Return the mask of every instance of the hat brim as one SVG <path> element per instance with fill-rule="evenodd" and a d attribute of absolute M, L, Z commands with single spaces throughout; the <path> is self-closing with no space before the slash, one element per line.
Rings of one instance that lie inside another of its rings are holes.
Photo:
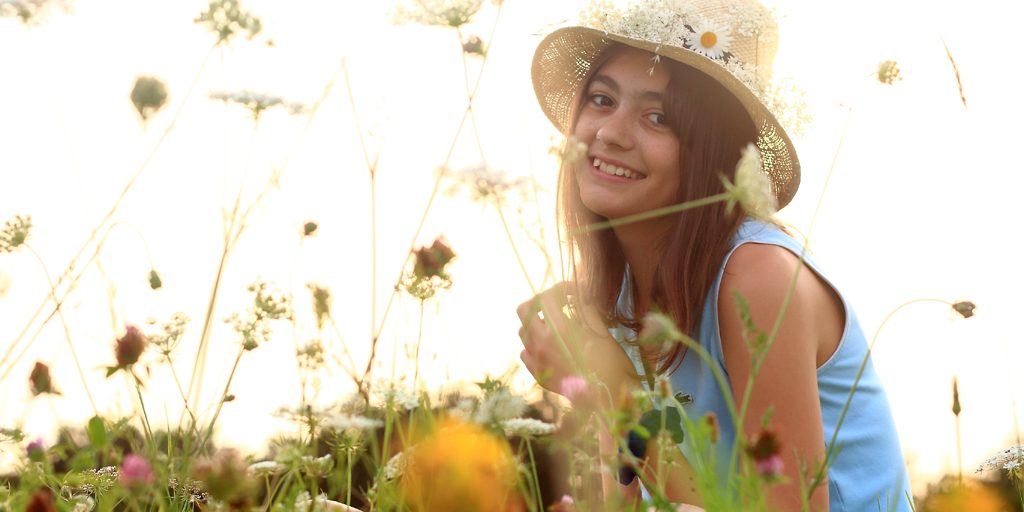
<path fill-rule="evenodd" d="M 709 76 L 736 97 L 747 111 L 759 133 L 757 145 L 761 153 L 764 172 L 768 175 L 780 209 L 788 204 L 796 193 L 800 182 L 800 165 L 791 139 L 776 118 L 752 91 L 726 68 L 706 57 L 688 49 L 632 38 L 587 27 L 560 28 L 544 38 L 535 51 L 532 67 L 532 79 L 539 104 L 547 117 L 561 132 L 567 134 L 576 102 L 576 95 L 583 81 L 590 72 L 591 63 L 612 43 L 619 43 L 653 53 L 662 58 L 668 58 L 693 68 Z"/>

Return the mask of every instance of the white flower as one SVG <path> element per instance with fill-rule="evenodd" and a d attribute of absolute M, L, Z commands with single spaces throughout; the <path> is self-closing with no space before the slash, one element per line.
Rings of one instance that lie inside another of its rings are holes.
<path fill-rule="evenodd" d="M 752 217 L 760 219 L 769 219 L 777 210 L 777 200 L 771 189 L 770 181 L 762 169 L 762 163 L 759 150 L 753 144 L 749 144 L 743 150 L 735 171 L 735 183 L 725 182 L 726 191 L 730 196 L 728 200 L 730 210 L 735 204 L 739 203 L 746 213 Z"/>
<path fill-rule="evenodd" d="M 553 146 L 548 152 L 559 157 L 563 164 L 572 164 L 587 156 L 588 148 L 587 144 L 579 140 L 574 136 L 568 136 L 560 146 Z"/>
<path fill-rule="evenodd" d="M 997 469 L 1001 468 L 1010 471 L 1017 470 L 1024 462 L 1024 446 L 1016 445 L 1002 451 L 995 456 L 985 461 L 977 468 L 976 472 L 981 472 L 985 470 Z"/>
<path fill-rule="evenodd" d="M 551 424 L 535 419 L 529 418 L 514 418 L 500 422 L 507 436 L 515 436 L 528 437 L 548 435 L 554 431 L 555 426 Z"/>
<path fill-rule="evenodd" d="M 388 460 L 383 469 L 383 475 L 385 479 L 392 480 L 400 476 L 405 470 L 407 462 L 407 458 L 405 456 L 405 452 L 399 452 Z"/>
<path fill-rule="evenodd" d="M 347 431 L 363 431 L 375 429 L 384 425 L 383 421 L 362 416 L 357 415 L 339 414 L 328 419 L 322 424 L 326 428 L 330 428 Z"/>
<path fill-rule="evenodd" d="M 74 502 L 74 506 L 72 507 L 71 512 L 91 512 L 95 507 L 95 501 L 92 497 L 84 495 L 77 495 L 73 497 L 72 502 Z"/>
<path fill-rule="evenodd" d="M 305 112 L 306 106 L 297 102 L 287 102 L 280 97 L 268 94 L 255 92 L 243 89 L 235 92 L 215 91 L 209 93 L 208 96 L 212 99 L 218 100 L 228 103 L 234 103 L 244 107 L 252 111 L 254 119 L 258 119 L 262 112 L 268 109 L 279 106 L 285 108 L 292 114 L 300 114 Z"/>
<path fill-rule="evenodd" d="M 249 472 L 259 476 L 266 475 L 271 475 L 283 472 L 286 468 L 286 466 L 276 461 L 270 460 L 260 461 L 248 466 Z"/>
<path fill-rule="evenodd" d="M 467 190 L 474 201 L 487 201 L 492 200 L 501 203 L 510 193 L 515 192 L 522 198 L 528 197 L 528 193 L 532 188 L 532 181 L 528 178 L 522 178 L 510 179 L 503 171 L 479 165 L 454 172 L 450 172 L 448 176 L 454 183 L 447 191 L 450 195 L 462 190 Z"/>
<path fill-rule="evenodd" d="M 498 423 L 504 420 L 521 416 L 526 411 L 526 403 L 522 398 L 514 395 L 506 388 L 502 388 L 487 395 L 472 416 L 472 421 L 482 424 Z"/>
<path fill-rule="evenodd" d="M 687 38 L 686 45 L 696 52 L 709 58 L 718 60 L 723 58 L 725 52 L 729 51 L 729 46 L 732 40 L 730 32 L 728 27 L 720 25 L 706 19 L 702 19 L 693 25 L 694 33 Z"/>
<path fill-rule="evenodd" d="M 374 393 L 377 397 L 384 407 L 398 407 L 410 412 L 419 406 L 419 396 L 413 391 L 399 387 L 394 384 L 388 383 L 374 387 Z"/>
<path fill-rule="evenodd" d="M 311 456 L 302 456 L 301 463 L 308 472 L 320 475 L 326 474 L 328 472 L 333 468 L 334 464 L 333 458 L 331 454 L 327 454 L 323 456 L 315 458 Z"/>
<path fill-rule="evenodd" d="M 396 24 L 407 23 L 415 23 L 428 25 L 458 27 L 470 21 L 479 10 L 481 6 L 482 0 L 414 0 L 412 9 L 401 4 L 392 12 L 392 22 Z"/>

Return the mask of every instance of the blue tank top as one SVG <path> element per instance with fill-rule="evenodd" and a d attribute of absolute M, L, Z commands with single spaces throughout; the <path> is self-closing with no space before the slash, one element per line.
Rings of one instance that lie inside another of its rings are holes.
<path fill-rule="evenodd" d="M 910 485 L 892 415 L 880 380 L 869 358 L 836 438 L 836 444 L 842 447 L 828 471 L 830 512 L 909 511 Z M 674 392 L 692 395 L 692 401 L 684 405 L 685 416 L 696 422 L 712 411 L 718 419 L 720 437 L 710 454 L 721 484 L 726 485 L 736 428 L 728 411 L 722 390 L 711 369 L 693 350 L 687 350 L 680 364 L 668 377 Z M 825 444 L 831 440 L 859 368 L 868 350 L 866 338 L 849 304 L 838 291 L 846 314 L 843 334 L 835 353 L 816 370 Z M 717 305 L 722 276 L 730 256 L 743 243 L 756 243 L 780 246 L 800 257 L 802 246 L 776 226 L 747 218 L 740 227 L 718 272 L 705 303 L 696 340 L 710 355 L 716 367 L 727 376 L 720 336 Z M 614 328 L 611 332 L 641 373 L 642 369 L 638 348 L 625 342 L 626 328 Z M 689 461 L 696 461 L 695 447 L 685 439 L 679 446 Z M 620 302 L 626 311 L 630 311 L 628 284 L 624 284 Z M 805 256 L 805 265 L 834 288 L 817 266 Z"/>

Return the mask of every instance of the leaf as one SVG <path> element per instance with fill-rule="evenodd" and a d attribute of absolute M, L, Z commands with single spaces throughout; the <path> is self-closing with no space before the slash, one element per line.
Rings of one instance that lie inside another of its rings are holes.
<path fill-rule="evenodd" d="M 664 410 L 664 424 L 674 443 L 681 443 L 684 439 L 684 434 L 682 428 L 682 418 L 679 409 L 673 405 Z M 649 431 L 651 436 L 655 436 L 661 431 L 662 419 L 662 411 L 657 409 L 652 409 L 645 412 L 641 417 L 638 423 Z"/>
<path fill-rule="evenodd" d="M 87 432 L 91 445 L 95 448 L 105 447 L 108 441 L 107 431 L 103 420 L 98 416 L 94 416 L 89 421 L 87 427 Z"/>

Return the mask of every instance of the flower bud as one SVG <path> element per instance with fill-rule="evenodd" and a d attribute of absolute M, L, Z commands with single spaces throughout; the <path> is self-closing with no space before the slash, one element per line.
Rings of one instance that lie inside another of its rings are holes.
<path fill-rule="evenodd" d="M 974 315 L 975 304 L 970 301 L 961 301 L 952 305 L 952 308 L 965 319 L 970 318 Z"/>
<path fill-rule="evenodd" d="M 158 78 L 147 76 L 140 76 L 136 80 L 130 96 L 132 102 L 143 121 L 147 121 L 153 115 L 157 112 L 165 105 L 168 95 L 166 85 Z"/>
<path fill-rule="evenodd" d="M 419 278 L 424 279 L 428 279 L 435 276 L 443 276 L 445 273 L 445 267 L 455 258 L 455 254 L 442 237 L 438 237 L 430 247 L 422 247 L 414 251 L 416 259 L 414 270 L 415 275 Z"/>
<path fill-rule="evenodd" d="M 48 366 L 40 362 L 36 362 L 29 377 L 31 391 L 34 397 L 44 393 L 60 394 L 54 387 Z"/>
<path fill-rule="evenodd" d="M 45 458 L 45 447 L 42 438 L 36 438 L 27 445 L 26 450 L 28 458 L 34 462 L 42 462 Z"/>

